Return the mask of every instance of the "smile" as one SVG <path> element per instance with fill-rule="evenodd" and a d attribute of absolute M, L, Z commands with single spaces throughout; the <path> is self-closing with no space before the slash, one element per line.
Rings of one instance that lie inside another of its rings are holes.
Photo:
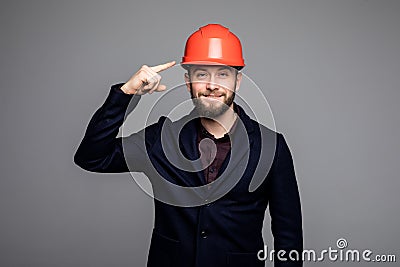
<path fill-rule="evenodd" d="M 210 95 L 202 95 L 199 97 L 204 98 L 209 98 L 218 99 L 222 97 L 222 95 L 208 94 Z"/>

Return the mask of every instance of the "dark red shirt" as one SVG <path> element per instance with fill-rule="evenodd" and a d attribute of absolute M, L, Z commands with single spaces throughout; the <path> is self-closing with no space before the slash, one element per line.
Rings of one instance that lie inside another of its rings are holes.
<path fill-rule="evenodd" d="M 197 146 L 199 150 L 203 167 L 207 166 L 215 154 L 215 157 L 211 164 L 206 168 L 204 170 L 205 179 L 207 184 L 215 180 L 221 167 L 231 148 L 230 138 L 227 132 L 223 137 L 219 138 L 215 138 L 212 134 L 207 131 L 201 123 L 200 119 L 197 120 L 198 125 Z M 237 123 L 238 118 L 237 117 L 229 132 L 231 134 L 233 133 Z M 209 138 L 213 142 L 207 141 L 203 141 L 200 146 L 200 142 L 205 138 Z M 239 111 L 234 103 L 234 111 L 238 114 Z M 217 149 L 213 148 L 215 143 L 216 148 Z"/>

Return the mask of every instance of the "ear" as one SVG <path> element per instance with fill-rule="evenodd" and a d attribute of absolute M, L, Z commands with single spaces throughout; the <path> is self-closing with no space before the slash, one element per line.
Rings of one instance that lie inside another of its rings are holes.
<path fill-rule="evenodd" d="M 237 73 L 236 82 L 236 86 L 235 90 L 237 91 L 239 90 L 242 79 L 242 73 L 240 72 Z"/>
<path fill-rule="evenodd" d="M 189 74 L 187 73 L 185 73 L 184 76 L 186 86 L 188 91 L 190 92 L 190 81 Z"/>

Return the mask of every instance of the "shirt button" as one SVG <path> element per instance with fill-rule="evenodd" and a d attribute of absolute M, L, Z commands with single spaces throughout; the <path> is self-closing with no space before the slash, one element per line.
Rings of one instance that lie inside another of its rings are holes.
<path fill-rule="evenodd" d="M 203 238 L 207 238 L 207 236 L 208 236 L 206 231 L 204 230 L 202 230 L 200 234 L 201 237 Z"/>
<path fill-rule="evenodd" d="M 210 173 L 214 173 L 215 169 L 216 168 L 212 167 L 210 169 Z"/>

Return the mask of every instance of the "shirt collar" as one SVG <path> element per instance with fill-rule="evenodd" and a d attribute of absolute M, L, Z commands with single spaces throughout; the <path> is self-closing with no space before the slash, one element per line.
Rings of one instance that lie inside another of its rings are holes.
<path fill-rule="evenodd" d="M 203 139 L 204 138 L 209 138 L 215 141 L 220 142 L 225 142 L 230 140 L 229 135 L 231 135 L 234 133 L 240 113 L 240 109 L 238 107 L 236 103 L 233 103 L 233 109 L 237 116 L 234 123 L 229 131 L 229 133 L 226 133 L 223 137 L 219 138 L 215 138 L 212 134 L 207 131 L 202 124 L 200 118 L 198 117 L 196 121 L 198 137 L 198 141 Z"/>

